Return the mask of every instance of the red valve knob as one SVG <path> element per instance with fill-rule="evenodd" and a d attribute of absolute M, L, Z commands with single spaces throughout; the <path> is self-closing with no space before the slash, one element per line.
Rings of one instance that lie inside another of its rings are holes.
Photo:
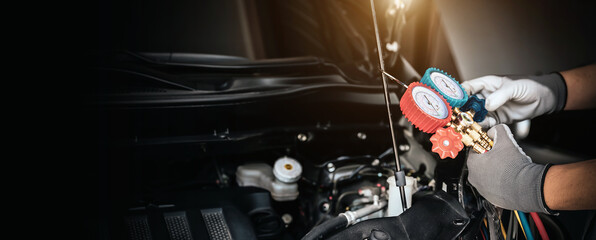
<path fill-rule="evenodd" d="M 445 99 L 436 91 L 424 84 L 417 82 L 415 82 L 410 84 L 408 88 L 400 100 L 400 108 L 407 119 L 415 126 L 422 131 L 428 133 L 434 133 L 439 128 L 443 127 L 450 121 L 452 113 L 451 108 Z"/>
<path fill-rule="evenodd" d="M 432 151 L 439 154 L 442 160 L 446 157 L 454 158 L 459 154 L 457 153 L 463 149 L 463 144 L 461 141 L 462 137 L 460 133 L 457 133 L 452 127 L 444 128 L 438 129 L 434 135 L 429 139 L 432 143 Z"/>

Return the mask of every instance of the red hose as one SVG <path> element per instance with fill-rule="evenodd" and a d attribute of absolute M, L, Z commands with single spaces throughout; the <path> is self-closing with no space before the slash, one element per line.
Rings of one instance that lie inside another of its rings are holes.
<path fill-rule="evenodd" d="M 530 214 L 535 224 L 539 231 L 539 233 L 542 239 L 545 240 L 549 240 L 549 238 L 544 226 L 540 218 L 536 212 L 531 212 Z"/>

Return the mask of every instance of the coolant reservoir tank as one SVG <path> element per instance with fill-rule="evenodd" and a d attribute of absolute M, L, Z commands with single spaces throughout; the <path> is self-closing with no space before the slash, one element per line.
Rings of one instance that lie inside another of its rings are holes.
<path fill-rule="evenodd" d="M 258 187 L 266 189 L 271 193 L 271 197 L 276 201 L 291 201 L 296 199 L 299 194 L 297 181 L 301 178 L 302 168 L 299 162 L 294 159 L 287 157 L 283 157 L 276 160 L 272 169 L 270 165 L 263 163 L 255 163 L 242 165 L 237 168 L 236 175 L 236 179 L 239 186 L 249 186 Z"/>
<path fill-rule="evenodd" d="M 282 157 L 277 160 L 274 164 L 273 173 L 277 180 L 286 183 L 292 183 L 296 182 L 301 178 L 302 168 L 299 162 L 292 158 L 286 157 Z"/>

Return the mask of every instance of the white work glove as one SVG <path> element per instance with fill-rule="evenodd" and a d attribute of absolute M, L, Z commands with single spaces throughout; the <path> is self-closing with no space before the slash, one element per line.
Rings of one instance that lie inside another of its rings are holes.
<path fill-rule="evenodd" d="M 546 74 L 548 75 L 517 77 L 486 76 L 463 82 L 462 85 L 468 94 L 479 94 L 486 99 L 485 107 L 488 112 L 487 117 L 483 121 L 479 123 L 483 128 L 491 127 L 502 122 L 506 124 L 533 118 L 545 114 L 549 114 L 563 109 L 565 105 L 567 94 L 566 84 L 562 76 L 558 73 Z"/>
<path fill-rule="evenodd" d="M 544 178 L 550 166 L 533 163 L 530 159 L 522 150 L 515 141 L 511 132 L 507 125 L 500 124 L 491 128 L 487 133 L 494 141 L 494 145 L 492 149 L 486 153 L 480 154 L 470 150 L 467 161 L 468 170 L 469 170 L 468 180 L 478 191 L 478 192 L 490 202 L 499 207 L 512 210 L 519 210 L 525 212 L 542 212 L 552 214 L 553 212 L 547 206 L 544 200 L 543 189 Z"/>

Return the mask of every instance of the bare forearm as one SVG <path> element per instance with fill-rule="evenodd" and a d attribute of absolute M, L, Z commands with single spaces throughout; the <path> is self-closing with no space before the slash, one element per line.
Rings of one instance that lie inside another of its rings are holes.
<path fill-rule="evenodd" d="M 565 110 L 572 110 L 583 109 L 596 108 L 596 101 L 593 100 L 596 98 L 596 89 L 593 84 L 596 84 L 596 64 L 593 64 L 582 67 L 560 72 L 565 80 L 567 87 L 567 98 L 565 108 Z"/>
<path fill-rule="evenodd" d="M 548 207 L 554 210 L 575 210 L 596 209 L 596 159 L 592 160 L 568 164 L 556 165 L 552 166 L 548 171 L 545 177 L 544 186 L 544 199 Z"/>

